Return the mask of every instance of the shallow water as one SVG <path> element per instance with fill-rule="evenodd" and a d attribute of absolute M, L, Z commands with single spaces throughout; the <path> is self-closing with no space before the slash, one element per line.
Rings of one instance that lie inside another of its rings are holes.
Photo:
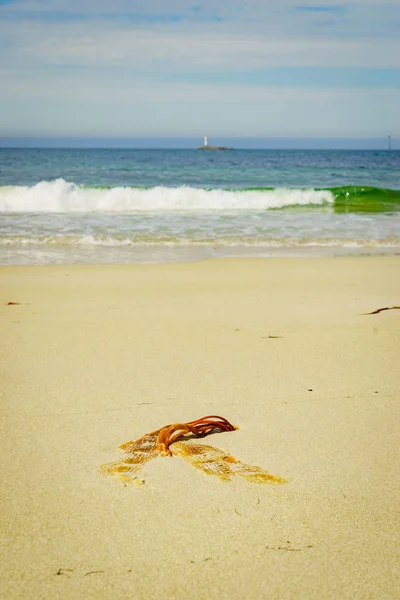
<path fill-rule="evenodd" d="M 356 253 L 397 253 L 400 249 L 400 151 L 256 151 L 204 152 L 193 150 L 112 150 L 0 149 L 0 264 L 11 264 L 170 262 L 216 256 L 316 255 Z"/>

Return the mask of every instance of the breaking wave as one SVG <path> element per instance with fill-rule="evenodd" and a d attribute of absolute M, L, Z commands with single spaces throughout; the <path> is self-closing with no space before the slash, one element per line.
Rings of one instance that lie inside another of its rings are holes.
<path fill-rule="evenodd" d="M 318 206 L 331 205 L 335 202 L 333 193 L 328 190 L 274 188 L 231 190 L 215 189 L 209 190 L 183 186 L 172 188 L 165 187 L 143 188 L 121 187 L 104 188 L 79 186 L 61 179 L 49 182 L 42 181 L 33 186 L 0 186 L 0 212 L 54 212 L 58 213 L 81 212 L 190 211 L 234 210 L 258 210 L 279 209 L 298 206 Z"/>

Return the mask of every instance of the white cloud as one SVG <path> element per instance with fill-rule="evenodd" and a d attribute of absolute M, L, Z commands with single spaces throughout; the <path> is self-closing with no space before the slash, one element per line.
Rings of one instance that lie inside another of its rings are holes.
<path fill-rule="evenodd" d="M 139 28 L 125 23 L 94 21 L 89 24 L 64 22 L 50 25 L 39 22 L 20 22 L 13 25 L 12 32 L 4 26 L 2 34 L 3 40 L 8 40 L 8 47 L 0 55 L 0 65 L 19 67 L 65 66 L 92 67 L 122 66 L 145 70 L 175 72 L 191 70 L 216 71 L 223 69 L 234 71 L 272 67 L 299 66 L 366 67 L 400 67 L 400 56 L 398 40 L 388 39 L 362 39 L 348 40 L 300 37 L 294 38 L 229 32 L 228 28 L 221 29 L 211 24 L 205 37 L 204 32 L 188 31 L 179 27 L 165 28 Z"/>
<path fill-rule="evenodd" d="M 144 70 L 177 72 L 183 70 L 241 70 L 291 66 L 312 66 L 400 68 L 400 58 L 398 36 L 400 29 L 400 14 L 397 1 L 355 0 L 347 4 L 337 3 L 348 11 L 337 26 L 321 26 L 321 22 L 331 19 L 331 13 L 295 10 L 296 6 L 333 6 L 332 0 L 318 0 L 314 3 L 289 0 L 273 1 L 213 0 L 112 0 L 30 0 L 17 0 L 14 4 L 3 6 L 0 14 L 9 15 L 0 22 L 0 65 L 17 68 L 59 66 L 121 66 Z M 191 17 L 190 21 L 161 23 L 127 18 L 139 15 L 181 14 Z M 223 22 L 217 23 L 201 21 L 211 15 L 223 18 Z M 68 16 L 77 14 L 83 18 L 68 20 Z M 202 6 L 200 11 L 191 10 L 197 4 Z"/>
<path fill-rule="evenodd" d="M 5 89 L 13 89 L 20 101 L 9 92 L 0 96 L 0 115 L 8 114 L 7 120 L 0 124 L 4 135 L 26 134 L 41 135 L 56 133 L 60 135 L 80 135 L 139 136 L 143 135 L 168 136 L 202 135 L 206 130 L 213 136 L 347 136 L 351 137 L 384 136 L 390 131 L 399 136 L 398 125 L 400 118 L 400 91 L 368 89 L 360 90 L 355 88 L 328 90 L 296 88 L 257 87 L 171 84 L 162 85 L 142 80 L 133 81 L 108 74 L 106 80 L 97 73 L 76 72 L 63 75 L 56 71 L 49 77 L 44 73 L 35 74 L 28 72 L 18 79 L 13 72 L 0 72 L 1 79 L 6 82 Z M 13 116 L 5 109 L 12 106 Z"/>
<path fill-rule="evenodd" d="M 320 0 L 316 2 L 220 0 L 189 1 L 185 0 L 79 0 L 19 0 L 0 8 L 0 125 L 5 132 L 135 135 L 199 134 L 210 126 L 219 135 L 380 135 L 381 130 L 394 132 L 400 121 L 400 99 L 398 90 L 378 89 L 320 89 L 267 87 L 261 80 L 254 86 L 173 83 L 190 75 L 193 82 L 199 75 L 205 82 L 219 72 L 231 74 L 279 67 L 305 67 L 400 68 L 399 32 L 398 1 L 356 0 L 342 5 L 347 9 L 339 13 L 295 10 L 295 6 L 319 5 L 332 6 L 332 0 Z M 168 14 L 187 14 L 182 22 L 164 22 L 132 18 L 136 15 Z M 197 4 L 203 7 L 201 11 L 188 10 Z M 221 17 L 223 22 L 212 22 L 212 17 Z"/>
<path fill-rule="evenodd" d="M 263 13 L 274 10 L 278 7 L 287 10 L 300 6 L 313 7 L 341 7 L 348 8 L 360 6 L 365 7 L 374 7 L 378 10 L 387 7 L 399 7 L 396 0 L 280 0 L 279 4 L 273 0 L 221 0 L 217 3 L 213 0 L 116 0 L 112 2 L 106 0 L 58 0 L 15 0 L 12 6 L 14 11 L 23 12 L 40 11 L 69 12 L 85 14 L 97 13 L 107 13 L 111 14 L 121 12 L 127 13 L 150 12 L 161 14 L 167 11 L 176 13 L 191 12 L 198 13 L 217 10 L 226 17 L 233 13 L 248 14 Z"/>

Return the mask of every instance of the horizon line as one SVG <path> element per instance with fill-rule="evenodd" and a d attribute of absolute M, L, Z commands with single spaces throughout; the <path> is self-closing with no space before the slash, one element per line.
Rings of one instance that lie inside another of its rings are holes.
<path fill-rule="evenodd" d="M 20 135 L 16 136 L 0 136 L 0 149 L 107 149 L 158 150 L 195 150 L 202 145 L 203 136 L 95 136 L 59 136 L 55 135 L 43 136 L 34 135 L 30 136 Z M 212 144 L 228 145 L 234 150 L 309 150 L 390 150 L 395 151 L 400 149 L 399 137 L 390 134 L 382 137 L 274 137 L 266 137 L 212 136 Z"/>

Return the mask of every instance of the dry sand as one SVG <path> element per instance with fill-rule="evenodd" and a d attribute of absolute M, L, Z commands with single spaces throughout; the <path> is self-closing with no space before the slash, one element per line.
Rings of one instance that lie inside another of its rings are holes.
<path fill-rule="evenodd" d="M 399 598 L 399 469 L 400 311 L 392 310 L 369 316 L 360 313 L 400 303 L 400 260 L 397 256 L 323 259 L 218 260 L 186 264 L 139 266 L 8 267 L 0 269 L 1 401 L 0 434 L 2 538 L 1 559 L 3 598 L 10 599 L 218 599 L 352 598 Z M 281 486 L 256 485 L 239 480 L 226 483 L 204 474 L 178 458 L 156 458 L 143 470 L 144 486 L 125 486 L 97 474 L 98 465 L 120 458 L 117 446 L 170 422 L 191 420 L 207 414 L 220 414 L 241 427 L 239 431 L 212 435 L 207 442 L 290 480 Z"/>

